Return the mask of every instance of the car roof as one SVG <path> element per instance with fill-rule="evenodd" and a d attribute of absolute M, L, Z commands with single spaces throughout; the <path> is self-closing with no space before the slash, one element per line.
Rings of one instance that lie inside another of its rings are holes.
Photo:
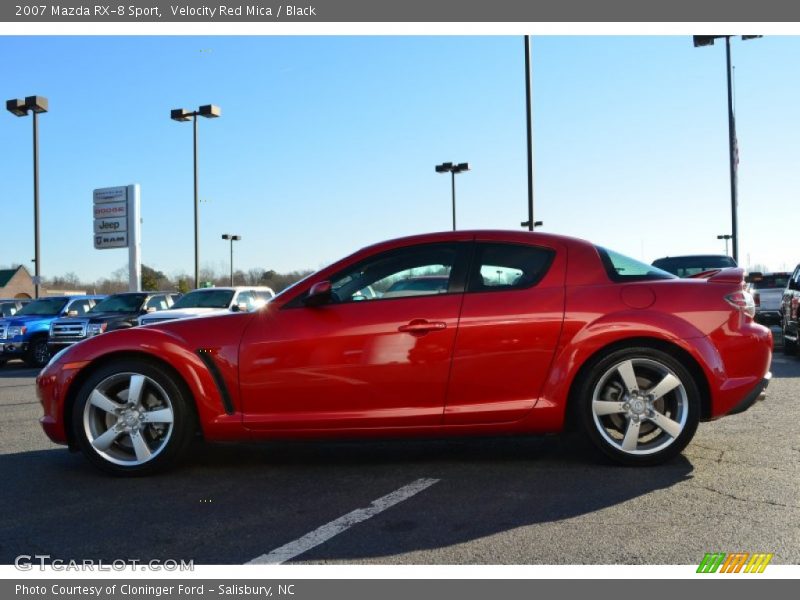
<path fill-rule="evenodd" d="M 595 244 L 584 239 L 552 233 L 494 229 L 465 230 L 434 232 L 396 238 L 365 246 L 353 254 L 377 251 L 418 244 L 469 241 L 474 240 L 488 242 L 535 244 L 539 242 L 560 243 L 573 246 L 577 245 L 594 248 Z"/>
<path fill-rule="evenodd" d="M 58 295 L 56 296 L 42 296 L 39 298 L 33 300 L 47 300 L 52 299 L 65 300 L 88 299 L 103 299 L 107 297 L 107 295 Z"/>
<path fill-rule="evenodd" d="M 224 287 L 220 287 L 198 288 L 189 291 L 194 292 L 199 292 L 203 291 L 207 292 L 214 291 L 246 291 L 250 290 L 263 291 L 272 291 L 272 289 L 268 287 L 264 286 L 235 286 L 233 287 L 228 286 Z"/>

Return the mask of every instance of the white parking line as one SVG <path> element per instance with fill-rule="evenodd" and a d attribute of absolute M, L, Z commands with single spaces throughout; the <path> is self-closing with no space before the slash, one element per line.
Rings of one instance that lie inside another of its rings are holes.
<path fill-rule="evenodd" d="M 386 495 L 373 501 L 368 507 L 357 509 L 340 517 L 289 543 L 245 563 L 249 565 L 262 565 L 281 564 L 323 543 L 353 526 L 366 520 L 376 515 L 426 489 L 441 480 L 438 479 L 421 478 Z"/>

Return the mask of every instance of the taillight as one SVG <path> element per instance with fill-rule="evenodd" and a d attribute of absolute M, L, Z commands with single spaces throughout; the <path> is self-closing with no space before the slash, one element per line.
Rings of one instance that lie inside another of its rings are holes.
<path fill-rule="evenodd" d="M 726 301 L 735 308 L 752 318 L 755 316 L 755 303 L 753 297 L 750 293 L 743 291 L 739 291 L 725 296 Z"/>

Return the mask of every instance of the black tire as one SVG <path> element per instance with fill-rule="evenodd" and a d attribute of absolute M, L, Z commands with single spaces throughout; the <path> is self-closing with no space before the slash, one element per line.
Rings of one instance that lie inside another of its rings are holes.
<path fill-rule="evenodd" d="M 691 373 L 681 362 L 668 353 L 648 347 L 631 347 L 598 357 L 589 364 L 576 384 L 572 402 L 579 423 L 594 446 L 610 459 L 623 465 L 640 466 L 660 464 L 678 455 L 692 439 L 698 426 L 700 414 L 700 395 L 698 385 Z M 677 385 L 656 398 L 658 383 L 667 388 L 677 381 Z M 634 383 L 635 388 L 630 391 L 628 384 Z M 631 377 L 627 364 L 634 373 Z"/>
<path fill-rule="evenodd" d="M 49 350 L 46 336 L 39 336 L 32 339 L 29 343 L 27 351 L 23 359 L 27 366 L 38 368 L 44 367 L 50 359 L 51 355 Z"/>
<path fill-rule="evenodd" d="M 78 392 L 72 414 L 72 423 L 74 438 L 86 458 L 97 468 L 117 476 L 139 476 L 152 474 L 172 467 L 185 455 L 197 429 L 197 417 L 190 394 L 184 383 L 168 369 L 157 363 L 145 360 L 129 359 L 103 365 L 89 376 Z M 138 410 L 125 404 L 134 385 L 134 377 L 141 378 Z M 125 410 L 111 413 L 107 407 L 101 408 L 93 393 L 95 390 Z M 135 415 L 148 415 L 164 415 L 168 409 L 172 412 L 172 421 L 138 422 Z M 132 427 L 130 431 L 123 429 L 115 436 L 110 432 L 117 427 Z M 113 439 L 106 448 L 102 434 L 111 435 Z M 141 457 L 142 442 L 146 449 Z M 110 425 L 116 418 L 116 425 Z"/>

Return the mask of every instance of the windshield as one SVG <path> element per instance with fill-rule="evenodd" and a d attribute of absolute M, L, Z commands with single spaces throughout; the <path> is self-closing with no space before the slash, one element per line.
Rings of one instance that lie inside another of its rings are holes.
<path fill-rule="evenodd" d="M 126 294 L 111 296 L 101 301 L 88 311 L 90 313 L 128 313 L 137 312 L 140 308 L 142 303 L 146 296 L 144 295 L 137 295 Z"/>
<path fill-rule="evenodd" d="M 782 289 L 786 288 L 790 277 L 790 273 L 778 273 L 774 274 L 765 274 L 758 279 L 751 282 L 751 289 L 759 289 L 778 288 Z"/>
<path fill-rule="evenodd" d="M 40 316 L 54 316 L 60 314 L 67 301 L 65 298 L 45 298 L 31 302 L 18 311 L 15 316 L 33 315 Z"/>
<path fill-rule="evenodd" d="M 653 266 L 657 267 L 683 278 L 690 277 L 699 273 L 711 270 L 737 266 L 734 260 L 730 257 L 722 255 L 718 256 L 711 255 L 707 256 L 697 255 L 699 256 L 688 256 L 670 257 L 659 259 L 653 262 Z"/>
<path fill-rule="evenodd" d="M 233 297 L 235 291 L 219 289 L 221 290 L 197 290 L 188 293 L 179 300 L 173 305 L 172 309 L 201 308 L 228 308 Z"/>
<path fill-rule="evenodd" d="M 618 282 L 648 280 L 657 280 L 676 279 L 675 275 L 662 270 L 654 266 L 646 264 L 608 249 L 597 247 L 599 254 L 609 276 L 612 280 Z"/>

